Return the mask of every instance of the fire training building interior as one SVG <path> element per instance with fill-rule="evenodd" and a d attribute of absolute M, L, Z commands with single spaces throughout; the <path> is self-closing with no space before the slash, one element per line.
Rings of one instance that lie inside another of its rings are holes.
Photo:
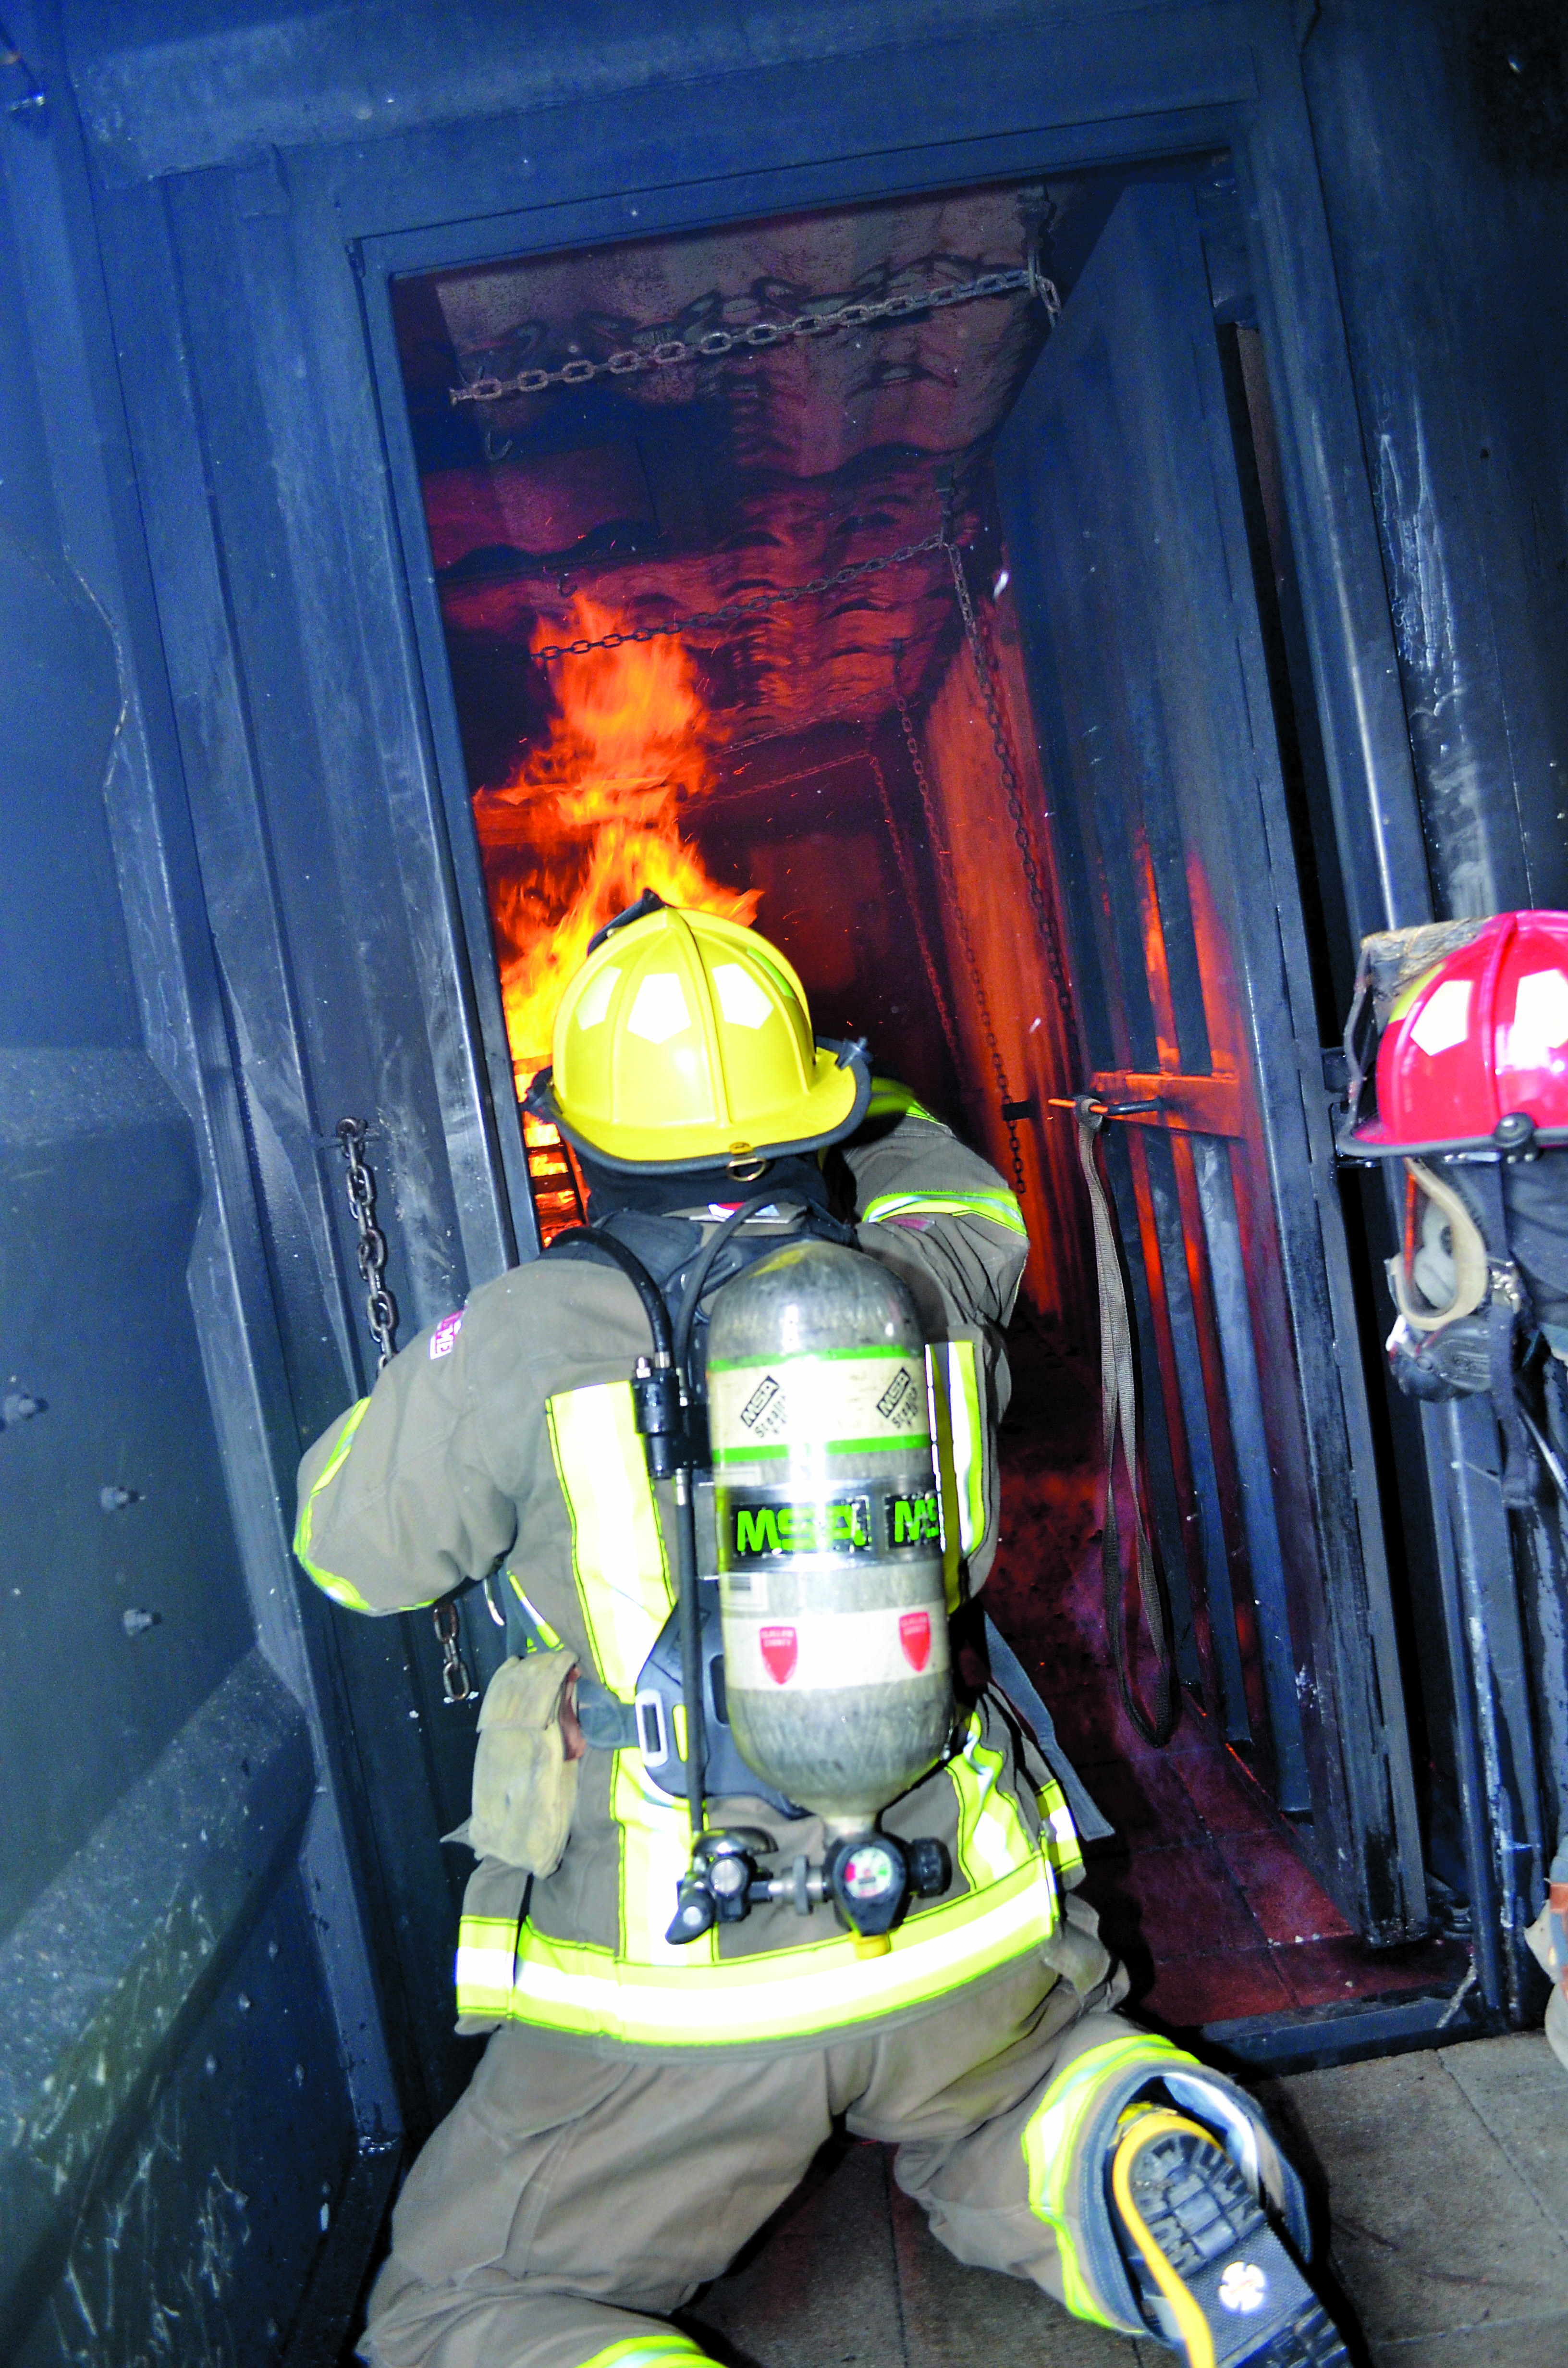
<path fill-rule="evenodd" d="M 880 1065 L 987 1152 L 1026 1209 L 1032 1247 L 1012 1343 L 1003 1557 L 987 1596 L 1115 1835 L 1095 1844 L 1089 1887 L 1158 2021 L 1229 2040 L 1233 2027 L 1372 2000 L 1444 1999 L 1470 1962 L 1459 1933 L 1414 1892 L 1414 1767 L 1381 1747 L 1363 1763 L 1364 1701 L 1337 1700 L 1328 1554 L 1373 1646 L 1349 1685 L 1397 1684 L 1387 1575 L 1361 1572 L 1290 1504 L 1310 1496 L 1306 1406 L 1292 1403 L 1279 1216 L 1267 1204 L 1267 1068 L 1317 1030 L 1301 916 L 1267 916 L 1298 975 L 1292 1009 L 1247 1015 L 1228 953 L 1259 867 L 1290 856 L 1292 821 L 1317 901 L 1306 781 L 1285 647 L 1291 560 L 1263 493 L 1278 476 L 1256 332 L 1238 274 L 1234 180 L 1222 160 L 1193 171 L 1014 183 L 400 281 L 393 301 L 439 607 L 519 1094 L 548 1059 L 555 998 L 597 930 L 643 891 L 758 923 L 806 980 L 819 1031 L 869 1040 Z M 1165 627 L 1181 590 L 1140 582 L 1085 473 L 1076 406 L 1119 398 L 1107 334 L 1138 335 L 1150 299 L 1209 332 L 1182 395 L 1223 507 L 1162 484 L 1187 571 L 1230 564 L 1261 590 L 1251 648 L 1197 643 L 1188 685 Z M 1086 1079 L 1128 1133 L 1111 1148 L 1157 1425 L 1143 1461 L 1169 1607 L 1153 1627 L 1130 1580 L 1119 1650 L 1108 1634 L 1099 1550 L 1098 1291 L 1073 1097 Z M 1162 813 L 1125 745 L 1096 762 L 1118 719 L 1098 672 L 1165 643 L 1172 731 L 1193 735 L 1190 812 Z M 1204 776 L 1233 757 L 1220 697 L 1251 666 L 1273 731 L 1246 755 L 1250 806 L 1221 818 Z M 551 1126 L 524 1119 L 533 1210 L 542 1241 L 584 1215 L 571 1152 Z M 1100 549 L 1068 615 L 1042 551 Z M 1455 1827 L 1450 1770 L 1435 1771 L 1437 1832 Z"/>
<path fill-rule="evenodd" d="M 451 1964 L 478 1693 L 504 1648 L 484 1589 L 392 1621 L 355 1620 L 309 1588 L 289 1554 L 297 1457 L 403 1344 L 581 1212 L 570 1153 L 518 1108 L 563 974 L 640 889 L 756 921 L 801 973 L 821 1032 L 852 1036 L 1017 1185 L 1032 1246 L 1009 1344 L 1002 1543 L 985 1600 L 1101 1814 L 1085 1881 L 1145 2020 L 1254 2078 L 1539 2028 L 1546 1989 L 1528 1950 L 1568 1786 L 1563 1531 L 1554 1510 L 1506 1511 L 1487 1400 L 1415 1406 L 1390 1388 L 1382 1350 L 1396 1214 L 1382 1180 L 1339 1160 L 1344 1028 L 1364 937 L 1430 919 L 1568 904 L 1568 558 L 1562 36 L 1525 0 L 909 0 L 901 12 L 693 6 L 638 28 L 591 4 L 517 34 L 511 12 L 256 0 L 8 0 L 0 44 L 1 1150 L 6 1818 L 0 1834 L 0 2353 L 16 2362 L 330 2360 L 346 2340 L 399 2173 L 468 2080 L 477 2045 L 452 2033 Z M 1138 1430 L 1112 1497 L 1126 1583 L 1106 1597 L 1104 1369 Z M 1078 1097 L 1129 1326 L 1106 1342 Z M 1135 1576 L 1141 1511 L 1169 1609 L 1168 1638 Z"/>

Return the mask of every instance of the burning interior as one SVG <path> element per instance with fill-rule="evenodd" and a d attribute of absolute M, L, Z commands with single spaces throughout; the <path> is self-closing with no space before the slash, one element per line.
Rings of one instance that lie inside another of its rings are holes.
<path fill-rule="evenodd" d="M 1426 1955 L 1371 1953 L 1301 1860 L 1309 1826 L 1270 1738 L 1256 1587 L 1231 1581 L 1257 1551 L 1238 1479 L 1220 1467 L 1199 1530 L 1165 1537 L 1187 1713 L 1169 1754 L 1151 1753 L 1123 1715 L 1109 1672 L 1096 1556 L 1096 1284 L 1089 1221 L 1065 1099 L 1087 1069 L 1224 1068 L 1220 1035 L 1199 1060 L 1176 1056 L 1174 1006 L 1116 1018 L 1117 1053 L 1087 1062 L 1062 952 L 1070 933 L 991 452 L 1122 191 L 1093 176 L 997 186 L 405 279 L 396 293 L 400 345 L 513 1064 L 520 1088 L 548 1056 L 556 998 L 597 928 L 643 890 L 760 925 L 800 970 L 821 1032 L 868 1037 L 879 1064 L 954 1122 L 1019 1189 L 1032 1240 L 1015 1363 L 1003 1553 L 990 1595 L 1119 1834 L 1097 1851 L 1090 1884 L 1133 1966 L 1161 1970 L 1142 2009 L 1175 2027 L 1321 2004 L 1435 1977 Z M 580 1186 L 565 1144 L 532 1118 L 524 1130 L 541 1236 L 578 1218 Z M 1142 884 L 1145 951 L 1180 983 L 1178 920 L 1145 837 L 1111 852 Z M 1201 865 L 1187 864 L 1183 923 L 1199 965 L 1213 933 Z M 1211 1397 L 1224 1344 L 1194 1263 L 1193 1307 Z M 1172 1442 L 1177 1489 L 1203 1486 Z"/>
<path fill-rule="evenodd" d="M 1069 1019 L 1045 959 L 1054 916 L 1049 852 L 1032 822 L 1011 819 L 974 667 L 978 648 L 1026 814 L 1042 811 L 984 454 L 1050 325 L 1029 259 L 1086 249 L 1104 194 L 1033 183 L 405 281 L 399 324 L 420 448 L 426 504 L 495 936 L 511 1053 L 520 1080 L 547 1058 L 555 996 L 595 929 L 642 889 L 761 924 L 801 971 L 823 1032 L 868 1035 L 880 1063 L 966 1126 L 1036 1196 L 1072 1200 L 1069 1150 L 1038 1119 L 1070 1072 Z M 1074 1228 L 1029 1270 L 1032 1304 L 1076 1338 L 1089 1308 Z M 530 1144 L 543 1230 L 574 1214 L 556 1145 Z M 960 548 L 979 638 L 967 642 L 944 534 Z M 1018 928 L 1017 897 L 1032 871 L 1045 928 Z M 552 382 L 534 393 L 494 390 L 543 369 Z M 773 337 L 805 316 L 822 327 Z"/>

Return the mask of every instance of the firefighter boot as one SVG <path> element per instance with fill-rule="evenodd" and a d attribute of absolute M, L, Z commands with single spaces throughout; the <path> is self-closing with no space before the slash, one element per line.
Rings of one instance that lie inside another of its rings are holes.
<path fill-rule="evenodd" d="M 1219 2141 L 1192 2119 L 1167 2108 L 1146 2104 L 1131 2107 L 1119 2123 L 1109 2172 L 1115 2223 L 1148 2321 L 1192 2368 L 1349 2368 L 1345 2345 L 1314 2294 Z"/>

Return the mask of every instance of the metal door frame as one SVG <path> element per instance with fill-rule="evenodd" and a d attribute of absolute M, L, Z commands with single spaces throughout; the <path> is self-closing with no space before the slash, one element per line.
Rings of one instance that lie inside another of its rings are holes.
<path fill-rule="evenodd" d="M 1358 1929 L 1376 1942 L 1422 1937 L 1428 1925 L 1421 1842 L 1361 1371 L 1336 1351 L 1357 1326 L 1295 863 L 1253 587 L 1234 434 L 1215 335 L 1213 275 L 1197 190 L 1172 178 L 1123 195 L 995 451 L 999 487 L 1064 861 L 1073 867 L 1074 956 L 1097 1070 L 1087 1082 L 1119 1117 L 1113 1177 L 1139 1201 L 1127 1247 L 1158 1220 L 1165 1266 L 1193 1317 L 1203 1413 L 1190 1370 L 1178 1376 L 1169 1432 L 1192 1407 L 1191 1451 L 1212 1458 L 1224 1547 L 1211 1534 L 1194 1577 L 1194 1608 L 1210 1582 L 1209 1663 L 1231 1732 L 1251 1736 L 1283 1813 L 1316 1812 L 1301 1852 Z M 1151 1289 L 1145 1372 L 1177 1361 L 1163 1306 Z M 1173 1587 L 1203 1524 L 1183 1524 L 1165 1542 Z M 1247 1605 L 1259 1649 L 1236 1652 L 1230 1622 Z M 1268 1372 L 1290 1371 L 1295 1386 L 1267 1390 Z"/>
<path fill-rule="evenodd" d="M 372 137 L 348 107 L 292 87 L 265 24 L 227 33 L 233 73 L 194 83 L 179 40 L 116 51 L 112 7 L 74 18 L 72 62 L 111 309 L 139 330 L 119 359 L 157 611 L 177 676 L 194 653 L 212 681 L 222 750 L 189 731 L 161 760 L 248 830 L 270 862 L 247 699 L 304 696 L 278 648 L 244 640 L 231 575 L 244 552 L 212 505 L 212 472 L 249 465 L 237 427 L 209 419 L 206 444 L 180 423 L 198 415 L 186 308 L 218 297 L 220 271 L 272 274 L 293 309 L 267 354 L 236 311 L 235 368 L 267 377 L 269 465 L 308 472 L 335 532 L 297 553 L 271 596 L 299 638 L 329 628 L 342 688 L 379 721 L 380 767 L 351 789 L 397 858 L 388 931 L 402 931 L 422 994 L 445 1143 L 422 1144 L 440 1190 L 392 1222 L 409 1324 L 438 1316 L 444 1275 L 471 1289 L 514 1256 L 526 1195 L 490 938 L 392 328 L 391 275 L 1024 175 L 1230 149 L 1243 190 L 1351 927 L 1357 933 L 1429 916 L 1426 860 L 1373 510 L 1290 13 L 1281 0 L 1101 0 L 1023 24 L 1005 0 L 980 0 L 956 31 L 946 9 L 907 11 L 896 48 L 827 8 L 797 11 L 762 62 L 748 56 L 655 85 L 640 53 L 602 57 L 587 17 L 562 22 L 544 67 L 480 25 L 460 61 L 461 105 L 443 87 L 399 98 L 396 131 Z M 281 894 L 237 920 L 208 880 L 229 1013 L 243 1103 L 247 1022 L 275 1011 L 301 1099 L 350 1106 L 399 1020 L 373 1009 L 324 1085 L 304 1022 L 262 980 L 287 972 L 295 922 Z M 313 1265 L 278 1308 L 285 1338 L 341 1334 L 353 1267 L 344 1219 L 319 1193 L 289 1216 Z M 278 1467 L 236 1430 L 227 1445 L 238 1500 L 275 1502 Z M 253 1527 L 257 1590 L 293 1584 L 277 1530 Z M 394 1725 L 427 1699 L 392 1656 L 381 1679 Z M 444 60 L 439 6 L 417 0 L 403 13 L 410 39 Z M 388 1736 L 404 1802 L 422 1782 L 418 1736 Z M 250 1152 L 263 1210 L 278 1214 L 278 1170 L 257 1156 Z M 434 1239 L 438 1201 L 454 1212 L 459 1242 Z M 351 32 L 324 21 L 312 38 L 347 49 Z M 271 1406 L 282 1384 L 257 1368 L 253 1385 Z M 385 904 L 388 876 L 366 871 L 363 893 Z M 509 113 L 481 95 L 487 74 L 511 99 Z M 201 224 L 204 279 L 191 279 L 195 223 Z"/>

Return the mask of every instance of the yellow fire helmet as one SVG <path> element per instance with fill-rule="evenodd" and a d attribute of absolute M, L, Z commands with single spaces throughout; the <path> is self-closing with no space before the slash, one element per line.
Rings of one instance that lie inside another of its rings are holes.
<path fill-rule="evenodd" d="M 706 912 L 671 909 L 648 892 L 592 942 L 587 957 L 564 991 L 554 1025 L 553 1066 L 536 1075 L 526 1100 L 528 1110 L 556 1124 L 579 1148 L 608 1167 L 664 1171 L 713 1167 L 746 1170 L 768 1158 L 820 1148 L 852 1133 L 865 1116 L 871 1087 L 866 1044 L 814 1038 L 803 986 L 788 961 L 756 931 Z"/>

